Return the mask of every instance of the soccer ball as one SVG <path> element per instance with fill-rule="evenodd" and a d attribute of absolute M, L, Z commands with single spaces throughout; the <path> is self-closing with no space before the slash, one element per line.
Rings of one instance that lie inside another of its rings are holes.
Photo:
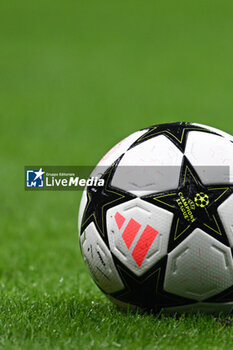
<path fill-rule="evenodd" d="M 233 307 L 233 180 L 233 136 L 211 127 L 198 124 L 182 122 L 152 126 L 134 133 L 119 143 L 103 157 L 91 175 L 103 180 L 104 186 L 89 186 L 84 190 L 79 211 L 79 234 L 81 251 L 88 268 L 96 284 L 113 302 L 123 306 L 133 306 L 156 311 L 163 309 L 173 312 L 203 311 L 210 312 L 231 311 Z"/>

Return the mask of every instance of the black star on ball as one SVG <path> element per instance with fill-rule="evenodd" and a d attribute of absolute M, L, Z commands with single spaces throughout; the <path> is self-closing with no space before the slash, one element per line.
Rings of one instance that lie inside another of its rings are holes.
<path fill-rule="evenodd" d="M 106 227 L 106 212 L 111 206 L 119 204 L 129 200 L 135 198 L 136 196 L 112 186 L 111 185 L 111 181 L 116 169 L 118 162 L 115 162 L 111 167 L 107 169 L 101 177 L 104 181 L 104 186 L 87 186 L 87 202 L 85 210 L 83 215 L 81 227 L 81 235 L 84 232 L 86 227 L 92 222 L 94 222 L 99 232 L 107 245 L 108 245 L 108 239 Z"/>
<path fill-rule="evenodd" d="M 233 193 L 233 187 L 220 185 L 206 186 L 202 183 L 198 175 L 186 157 L 184 157 L 181 169 L 178 189 L 144 196 L 143 195 L 142 199 L 174 213 L 174 216 L 171 229 L 168 251 L 170 251 L 174 248 L 192 232 L 196 228 L 200 228 L 223 243 L 229 245 L 228 239 L 223 228 L 222 223 L 218 215 L 217 210 L 218 206 L 228 197 Z"/>
<path fill-rule="evenodd" d="M 179 122 L 177 123 L 172 123 L 156 125 L 149 127 L 147 132 L 134 142 L 129 149 L 134 147 L 141 143 L 150 139 L 158 135 L 163 135 L 165 136 L 172 142 L 176 145 L 178 149 L 180 149 L 183 154 L 184 152 L 188 133 L 191 131 L 198 131 L 218 135 L 217 133 L 210 130 L 206 128 L 200 126 L 194 125 L 188 122 Z"/>

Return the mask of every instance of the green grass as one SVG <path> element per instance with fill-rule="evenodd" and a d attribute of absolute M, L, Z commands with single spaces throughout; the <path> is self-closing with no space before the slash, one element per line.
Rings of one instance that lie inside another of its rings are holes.
<path fill-rule="evenodd" d="M 119 348 L 126 349 L 181 349 L 231 349 L 232 337 L 232 327 L 228 327 L 212 317 L 201 315 L 177 318 L 160 316 L 123 313 L 113 307 L 102 297 L 93 296 L 92 301 L 90 297 L 84 297 L 80 293 L 73 297 L 70 293 L 62 292 L 52 295 L 46 295 L 31 291 L 29 298 L 21 294 L 18 298 L 9 296 L 1 308 L 2 315 L 1 332 L 8 335 L 8 340 L 1 338 L 1 344 L 6 348 L 20 348 L 19 344 L 25 349 L 55 349 L 59 348 L 76 349 L 115 349 Z M 7 318 L 8 328 L 3 324 Z"/>
<path fill-rule="evenodd" d="M 233 134 L 232 114 L 233 110 L 233 49 L 231 44 L 233 35 L 232 19 L 233 5 L 232 1 L 194 1 L 109 1 L 105 0 L 91 1 L 68 0 L 64 2 L 51 2 L 43 0 L 35 2 L 21 1 L 1 2 L 0 7 L 0 157 L 1 163 L 0 176 L 1 190 L 0 213 L 0 347 L 7 349 L 126 349 L 231 349 L 233 325 L 222 325 L 223 315 L 216 319 L 212 316 L 183 316 L 179 318 L 121 312 L 105 298 L 91 280 L 83 263 L 78 245 L 77 217 L 80 192 L 24 192 L 24 166 L 32 164 L 51 165 L 95 165 L 106 151 L 118 141 L 134 131 L 152 124 L 180 120 L 206 123 Z"/>

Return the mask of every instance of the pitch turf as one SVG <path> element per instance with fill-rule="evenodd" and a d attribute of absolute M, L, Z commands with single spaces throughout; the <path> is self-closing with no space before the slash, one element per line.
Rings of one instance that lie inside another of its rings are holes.
<path fill-rule="evenodd" d="M 83 263 L 78 246 L 77 215 L 80 193 L 70 192 L 24 192 L 24 165 L 94 165 L 112 145 L 132 132 L 152 124 L 180 120 L 206 123 L 233 133 L 232 117 L 233 107 L 233 79 L 232 19 L 233 3 L 229 1 L 137 1 L 80 1 L 50 2 L 43 0 L 34 2 L 22 1 L 0 2 L 0 33 L 1 38 L 0 67 L 0 158 L 1 162 L 0 179 L 1 186 L 0 219 L 1 242 L 0 247 L 0 347 L 7 349 L 171 349 L 232 349 L 233 327 L 231 321 L 223 323 L 224 316 L 217 317 L 201 315 L 177 318 L 127 313 L 121 312 L 105 298 L 92 282 Z"/>

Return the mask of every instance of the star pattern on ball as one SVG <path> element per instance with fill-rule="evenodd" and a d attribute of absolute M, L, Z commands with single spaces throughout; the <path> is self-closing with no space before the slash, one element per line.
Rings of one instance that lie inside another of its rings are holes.
<path fill-rule="evenodd" d="M 92 222 L 94 222 L 99 232 L 107 245 L 108 245 L 108 240 L 106 226 L 106 211 L 114 205 L 117 205 L 125 201 L 135 198 L 136 196 L 122 190 L 115 188 L 111 186 L 111 181 L 116 169 L 117 160 L 111 167 L 107 169 L 101 177 L 104 181 L 104 186 L 88 186 L 86 190 L 87 196 L 87 202 L 83 216 L 81 226 L 81 235 L 84 232 L 86 227 Z"/>
<path fill-rule="evenodd" d="M 170 141 L 174 143 L 181 152 L 184 153 L 188 134 L 191 131 L 198 131 L 202 132 L 209 133 L 222 137 L 221 135 L 206 128 L 187 122 L 181 122 L 177 123 L 172 123 L 156 125 L 149 127 L 148 131 L 133 143 L 129 149 L 133 148 L 139 144 L 152 138 L 159 135 L 163 135 L 167 137 Z"/>
<path fill-rule="evenodd" d="M 174 213 L 168 250 L 170 251 L 174 248 L 196 228 L 200 228 L 223 243 L 229 245 L 228 239 L 226 235 L 221 221 L 216 210 L 220 204 L 233 193 L 233 186 L 214 185 L 210 186 L 205 186 L 201 181 L 197 173 L 185 156 L 184 155 L 179 180 L 179 185 L 177 190 L 147 195 L 142 197 L 142 199 Z"/>

